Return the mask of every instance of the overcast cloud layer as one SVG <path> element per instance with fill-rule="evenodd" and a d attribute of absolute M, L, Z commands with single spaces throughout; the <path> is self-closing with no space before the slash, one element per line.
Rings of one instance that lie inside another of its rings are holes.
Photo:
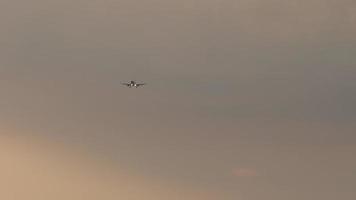
<path fill-rule="evenodd" d="M 2 0 L 0 4 L 0 110 L 0 133 L 5 139 L 0 144 L 5 156 L 0 157 L 0 163 L 22 163 L 15 169 L 0 166 L 0 174 L 15 174 L 0 180 L 0 185 L 8 185 L 10 191 L 18 192 L 25 191 L 28 200 L 37 200 L 39 191 L 50 194 L 53 188 L 47 185 L 60 178 L 57 193 L 65 199 L 78 199 L 84 186 L 72 189 L 65 184 L 71 173 L 82 171 L 76 178 L 77 184 L 85 184 L 89 179 L 94 181 L 87 195 L 109 200 L 118 198 L 157 199 L 179 199 L 274 200 L 314 200 L 355 199 L 356 194 L 353 187 L 356 183 L 356 105 L 356 2 L 349 0 L 193 0 L 140 0 L 136 1 L 124 0 L 66 0 L 56 1 L 34 0 Z M 47 175 L 42 176 L 34 189 L 28 189 L 32 179 L 31 170 L 38 167 L 46 169 Z M 124 88 L 121 83 L 132 79 L 149 83 L 146 88 L 132 89 Z M 123 175 L 131 188 L 105 195 L 117 185 L 125 185 L 125 181 L 119 180 Z M 0 198 L 20 200 L 21 196 L 10 197 L 0 191 Z M 21 150 L 28 144 L 38 150 L 28 152 Z M 81 152 L 74 158 L 69 151 Z M 116 174 L 106 180 L 107 173 Z M 141 192 L 148 195 L 134 195 Z"/>

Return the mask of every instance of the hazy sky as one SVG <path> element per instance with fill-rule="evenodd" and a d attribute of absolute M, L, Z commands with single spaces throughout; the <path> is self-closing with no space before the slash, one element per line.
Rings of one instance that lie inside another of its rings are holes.
<path fill-rule="evenodd" d="M 355 200 L 356 169 L 356 2 L 351 0 L 138 0 L 63 0 L 59 1 L 37 0 L 1 0 L 0 5 L 0 153 L 0 199 L 15 200 L 79 199 L 112 200 L 116 199 L 145 200 L 187 199 L 202 200 L 318 200 Z M 144 88 L 130 89 L 119 84 L 132 79 L 149 83 Z"/>

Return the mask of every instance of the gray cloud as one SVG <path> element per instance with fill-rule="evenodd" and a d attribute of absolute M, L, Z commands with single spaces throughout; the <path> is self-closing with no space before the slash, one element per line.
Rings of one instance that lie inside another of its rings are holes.
<path fill-rule="evenodd" d="M 347 199 L 354 196 L 352 188 L 343 187 L 341 183 L 354 183 L 354 177 L 348 178 L 336 172 L 354 165 L 354 148 L 346 148 L 355 144 L 355 128 L 356 112 L 355 107 L 356 67 L 355 14 L 356 4 L 352 1 L 311 0 L 291 1 L 274 0 L 168 1 L 159 0 L 121 1 L 70 0 L 58 1 L 33 0 L 29 1 L 7 1 L 0 2 L 0 25 L 2 32 L 0 38 L 0 120 L 3 126 L 14 127 L 24 130 L 20 135 L 29 135 L 33 134 L 90 151 L 154 179 L 162 179 L 185 184 L 195 188 L 199 185 L 225 194 L 233 199 L 246 193 L 246 199 L 287 199 L 289 192 L 296 193 L 295 199 L 304 199 L 314 192 L 302 186 L 309 179 L 318 184 L 317 178 L 311 178 L 298 171 L 299 167 L 307 167 L 305 163 L 313 163 L 307 174 L 311 176 L 317 173 L 319 178 L 328 173 L 340 187 L 335 187 L 333 192 Z M 220 172 L 236 167 L 236 163 L 245 166 L 258 166 L 257 171 L 265 175 L 256 182 L 249 182 L 247 187 Z M 147 87 L 137 90 L 129 90 L 120 86 L 120 82 L 131 79 L 141 80 L 149 83 Z M 325 180 L 324 184 L 313 185 L 317 192 L 331 187 L 332 181 Z M 336 199 L 325 192 L 312 199 Z M 237 194 L 233 184 L 238 184 L 242 191 Z M 266 188 L 266 192 L 258 196 L 259 191 Z M 276 170 L 278 162 L 283 170 Z M 286 171 L 299 172 L 288 175 Z"/>

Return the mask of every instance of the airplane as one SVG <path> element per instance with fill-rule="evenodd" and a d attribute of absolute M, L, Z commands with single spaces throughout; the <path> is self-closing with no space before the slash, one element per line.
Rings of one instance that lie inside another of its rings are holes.
<path fill-rule="evenodd" d="M 121 84 L 125 85 L 130 88 L 132 87 L 136 87 L 137 88 L 141 86 L 146 85 L 146 83 L 137 83 L 134 81 L 130 81 L 130 83 L 123 83 Z"/>

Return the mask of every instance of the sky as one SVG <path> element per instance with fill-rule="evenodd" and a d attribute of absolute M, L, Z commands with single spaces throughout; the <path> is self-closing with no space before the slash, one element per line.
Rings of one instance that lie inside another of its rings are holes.
<path fill-rule="evenodd" d="M 0 6 L 0 146 L 0 199 L 17 200 L 66 199 L 70 200 L 87 199 L 111 200 L 116 199 L 149 200 L 177 199 L 212 200 L 314 200 L 355 199 L 356 171 L 356 56 L 356 2 L 349 0 L 168 0 L 63 0 L 59 1 L 35 0 L 1 0 Z M 131 80 L 146 82 L 146 86 L 139 88 L 126 88 L 120 84 Z"/>

